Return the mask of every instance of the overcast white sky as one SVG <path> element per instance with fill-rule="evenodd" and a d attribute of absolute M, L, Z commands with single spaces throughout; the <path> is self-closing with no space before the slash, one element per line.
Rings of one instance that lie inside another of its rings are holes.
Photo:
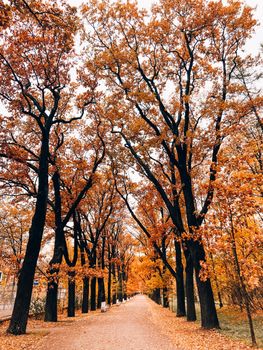
<path fill-rule="evenodd" d="M 248 43 L 246 47 L 247 51 L 253 54 L 254 52 L 254 54 L 258 52 L 260 48 L 260 43 L 263 43 L 263 0 L 245 0 L 245 3 L 252 7 L 256 7 L 255 14 L 256 19 L 260 22 L 260 23 L 259 27 L 257 27 L 255 35 L 253 37 Z M 138 0 L 139 5 L 146 8 L 150 8 L 153 3 L 157 1 L 155 0 Z M 78 6 L 84 2 L 85 4 L 85 1 L 81 0 L 67 0 L 68 3 L 74 6 Z"/>

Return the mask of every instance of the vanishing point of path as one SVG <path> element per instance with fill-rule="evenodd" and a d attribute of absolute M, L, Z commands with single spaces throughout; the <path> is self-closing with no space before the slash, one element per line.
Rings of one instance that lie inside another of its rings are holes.
<path fill-rule="evenodd" d="M 161 332 L 159 328 L 153 323 L 151 310 L 152 304 L 144 295 L 138 295 L 126 303 L 112 308 L 107 313 L 93 313 L 87 318 L 71 324 L 65 327 L 59 328 L 52 332 L 41 341 L 38 350 L 130 350 L 181 350 L 174 346 L 169 338 Z"/>

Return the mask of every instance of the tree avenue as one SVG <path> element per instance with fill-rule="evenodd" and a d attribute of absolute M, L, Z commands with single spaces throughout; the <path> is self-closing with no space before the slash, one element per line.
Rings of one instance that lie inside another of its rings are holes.
<path fill-rule="evenodd" d="M 127 299 L 128 295 L 142 290 L 167 308 L 173 291 L 177 297 L 177 316 L 196 321 L 195 301 L 197 293 L 201 311 L 201 327 L 207 329 L 220 328 L 214 299 L 222 306 L 226 301 L 246 309 L 252 343 L 257 344 L 251 313 L 262 306 L 260 254 L 262 216 L 260 209 L 262 202 L 262 94 L 258 87 L 262 78 L 257 68 L 262 62 L 259 55 L 251 56 L 244 53 L 245 44 L 254 32 L 256 24 L 252 9 L 240 1 L 230 0 L 226 3 L 207 0 L 158 0 L 149 11 L 140 9 L 136 2 L 89 0 L 77 10 L 63 1 L 22 1 L 0 3 L 0 95 L 2 104 L 0 142 L 0 192 L 6 203 L 0 206 L 1 239 L 4 243 L 0 263 L 13 260 L 12 274 L 17 282 L 17 293 L 8 332 L 19 335 L 26 332 L 36 266 L 43 271 L 46 286 L 45 321 L 58 321 L 58 288 L 67 285 L 69 318 L 75 315 L 75 296 L 81 291 L 82 313 Z M 45 250 L 49 263 L 38 257 Z M 254 272 L 249 277 L 247 265 Z"/>
<path fill-rule="evenodd" d="M 215 328 L 219 327 L 210 280 L 200 280 L 201 263 L 206 260 L 203 244 L 198 232 L 208 211 L 214 195 L 214 184 L 217 175 L 218 157 L 223 141 L 227 136 L 229 127 L 244 114 L 243 105 L 238 96 L 241 86 L 235 75 L 237 67 L 243 63 L 239 55 L 247 37 L 252 31 L 255 24 L 250 9 L 236 2 L 232 2 L 225 6 L 221 3 L 202 1 L 176 2 L 162 1 L 153 7 L 151 15 L 139 10 L 134 3 L 123 4 L 119 2 L 112 4 L 101 1 L 98 11 L 94 13 L 95 2 L 90 1 L 90 5 L 84 5 L 83 10 L 87 23 L 87 37 L 95 53 L 91 61 L 87 62 L 106 83 L 111 93 L 108 99 L 108 117 L 112 127 L 112 132 L 120 136 L 125 144 L 126 152 L 130 151 L 130 160 L 147 179 L 152 182 L 164 201 L 179 235 L 185 238 L 186 247 L 190 252 L 194 265 L 202 315 L 202 327 L 207 328 Z M 200 170 L 203 175 L 200 182 Z"/>

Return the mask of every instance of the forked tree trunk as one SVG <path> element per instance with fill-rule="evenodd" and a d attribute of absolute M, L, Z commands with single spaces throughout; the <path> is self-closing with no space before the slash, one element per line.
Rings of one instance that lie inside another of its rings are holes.
<path fill-rule="evenodd" d="M 211 283 L 208 277 L 204 282 L 200 278 L 200 274 L 201 268 L 200 261 L 205 261 L 205 254 L 203 246 L 200 242 L 191 240 L 187 240 L 187 247 L 190 251 L 191 256 L 192 258 L 195 271 L 196 282 L 198 290 L 201 312 L 201 326 L 206 329 L 219 328 L 219 322 L 217 316 L 212 288 Z"/>

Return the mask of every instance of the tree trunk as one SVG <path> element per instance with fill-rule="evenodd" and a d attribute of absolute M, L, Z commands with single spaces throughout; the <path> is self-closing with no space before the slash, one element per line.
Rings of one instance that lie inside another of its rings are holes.
<path fill-rule="evenodd" d="M 55 196 L 55 222 L 56 226 L 55 233 L 55 242 L 53 256 L 49 264 L 48 275 L 48 283 L 46 299 L 45 310 L 45 322 L 57 322 L 57 312 L 58 290 L 58 281 L 57 276 L 59 272 L 59 267 L 57 267 L 61 264 L 62 258 L 63 247 L 64 239 L 64 232 L 62 228 L 61 207 L 60 181 L 60 176 L 57 170 L 52 178 Z"/>
<path fill-rule="evenodd" d="M 46 216 L 48 193 L 48 161 L 49 147 L 48 134 L 47 130 L 43 137 L 41 148 L 39 166 L 39 175 L 38 177 L 39 183 L 35 209 L 29 232 L 29 237 L 22 267 L 19 274 L 16 297 L 11 319 L 7 332 L 15 335 L 24 334 L 26 329 L 32 293 L 34 276 L 41 245 Z"/>
<path fill-rule="evenodd" d="M 104 278 L 98 278 L 98 294 L 97 307 L 98 309 L 101 308 L 101 304 L 103 301 L 104 303 L 106 299 L 105 298 L 105 291 Z"/>
<path fill-rule="evenodd" d="M 91 282 L 91 298 L 90 305 L 91 305 L 90 309 L 91 311 L 95 311 L 96 309 L 96 285 L 97 279 L 96 277 L 92 277 Z"/>
<path fill-rule="evenodd" d="M 185 246 L 184 252 L 186 263 L 185 271 L 186 275 L 186 292 L 187 308 L 186 313 L 187 317 L 187 321 L 196 321 L 195 297 L 194 292 L 194 286 L 193 273 L 194 269 L 193 268 L 193 264 L 191 256 L 189 250 Z"/>
<path fill-rule="evenodd" d="M 109 265 L 108 270 L 109 268 L 108 275 L 108 288 L 107 301 L 108 305 L 111 305 L 111 287 L 112 275 L 111 277 L 112 271 L 112 265 L 110 262 Z"/>
<path fill-rule="evenodd" d="M 123 285 L 122 274 L 119 267 L 118 268 L 118 289 L 117 296 L 118 294 L 118 299 L 121 303 L 123 300 Z"/>
<path fill-rule="evenodd" d="M 153 301 L 155 301 L 159 306 L 161 303 L 161 293 L 160 288 L 156 288 L 153 290 L 152 297 Z"/>
<path fill-rule="evenodd" d="M 175 239 L 176 262 L 176 284 L 177 304 L 177 312 L 176 316 L 178 317 L 182 317 L 186 315 L 185 304 L 185 296 L 184 283 L 183 266 L 182 261 L 181 244 Z"/>
<path fill-rule="evenodd" d="M 49 281 L 48 284 L 46 297 L 45 312 L 45 319 L 44 317 L 45 322 L 57 322 L 57 314 L 58 314 L 57 310 L 58 290 L 58 283 L 55 281 Z"/>
<path fill-rule="evenodd" d="M 187 247 L 190 251 L 191 256 L 192 258 L 195 271 L 195 274 L 198 291 L 199 298 L 201 311 L 201 326 L 206 329 L 220 328 L 217 316 L 212 288 L 211 285 L 210 279 L 208 278 L 204 281 L 201 280 L 199 276 L 201 269 L 200 261 L 205 261 L 205 254 L 203 246 L 200 242 L 192 240 L 187 240 Z"/>
<path fill-rule="evenodd" d="M 106 301 L 105 294 L 105 288 L 104 281 L 104 277 L 99 277 L 98 280 L 98 303 L 97 307 L 100 308 L 101 308 L 101 303 Z M 104 234 L 102 237 L 102 243 L 101 260 L 101 267 L 104 272 L 105 266 L 105 247 L 106 237 Z"/>
<path fill-rule="evenodd" d="M 88 277 L 84 277 L 83 280 L 83 287 L 82 304 L 82 313 L 88 313 L 89 309 L 89 279 Z"/>
<path fill-rule="evenodd" d="M 68 276 L 68 317 L 75 317 L 75 272 L 69 272 Z"/>
<path fill-rule="evenodd" d="M 164 308 L 168 308 L 169 307 L 168 294 L 168 290 L 166 286 L 162 289 L 163 293 L 163 306 Z"/>

